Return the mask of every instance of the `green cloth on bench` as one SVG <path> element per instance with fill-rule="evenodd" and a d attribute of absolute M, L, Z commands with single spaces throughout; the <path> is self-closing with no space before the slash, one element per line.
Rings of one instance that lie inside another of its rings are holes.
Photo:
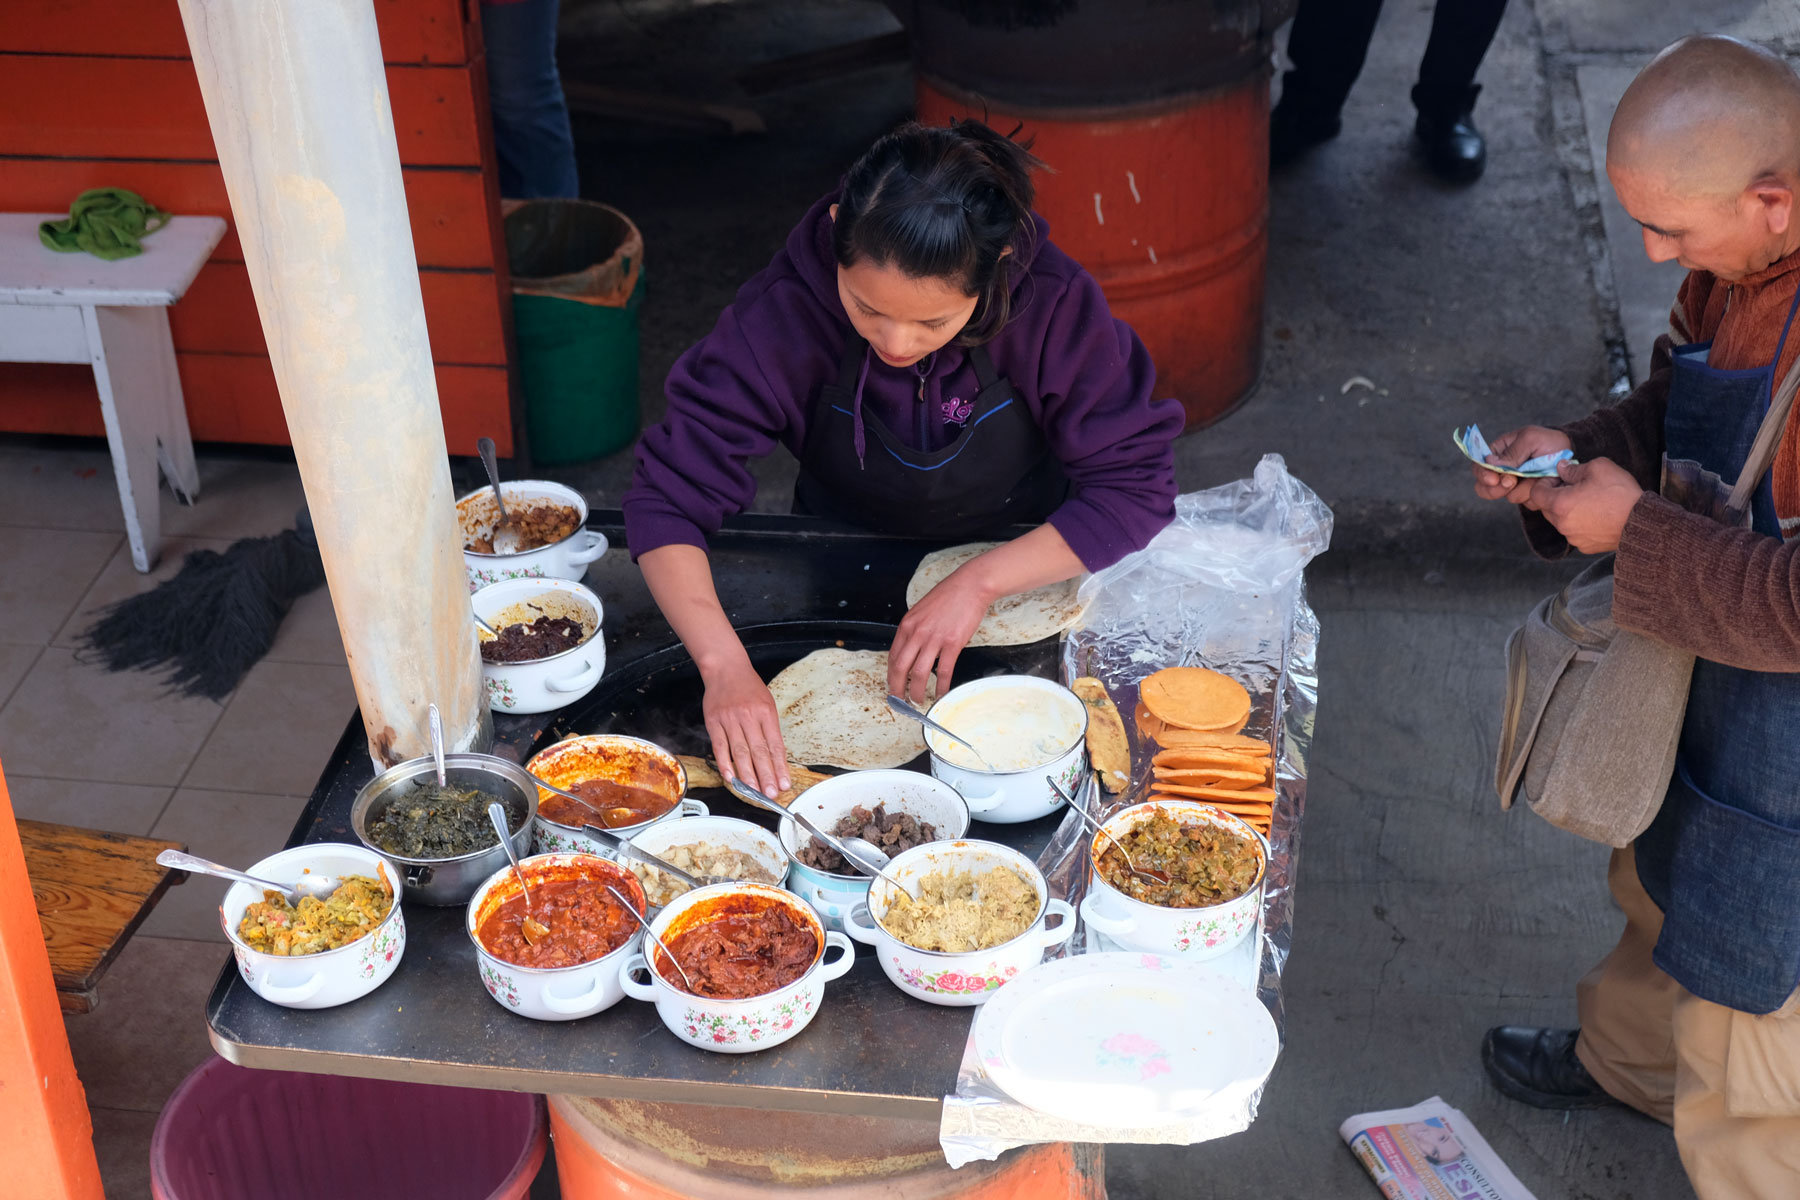
<path fill-rule="evenodd" d="M 146 201 L 137 193 L 121 188 L 95 188 L 83 192 L 74 200 L 67 219 L 42 222 L 39 227 L 40 239 L 45 246 L 59 252 L 83 251 L 109 261 L 142 254 L 141 237 L 166 225 L 171 215 Z"/>

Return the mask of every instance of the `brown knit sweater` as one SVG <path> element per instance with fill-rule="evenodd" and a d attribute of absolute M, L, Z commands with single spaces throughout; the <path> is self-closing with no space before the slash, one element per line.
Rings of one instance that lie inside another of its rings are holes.
<path fill-rule="evenodd" d="M 1758 368 L 1772 360 L 1800 278 L 1800 251 L 1730 285 L 1705 272 L 1689 272 L 1671 314 L 1672 335 L 1660 336 L 1653 351 L 1650 376 L 1621 402 L 1564 427 L 1579 461 L 1605 456 L 1627 469 L 1646 491 L 1628 518 L 1616 557 L 1613 615 L 1617 624 L 1724 664 L 1762 671 L 1800 672 L 1800 541 L 1779 541 L 1748 530 L 1727 528 L 1659 497 L 1664 417 L 1671 377 L 1671 346 L 1712 339 L 1709 365 L 1722 369 Z M 1776 509 L 1789 539 L 1800 531 L 1800 407 L 1796 406 L 1772 468 Z M 1541 515 L 1524 510 L 1526 533 L 1534 549 L 1547 558 L 1567 555 L 1569 545 Z M 1800 356 L 1800 323 L 1798 319 L 1777 368 L 1777 380 Z"/>

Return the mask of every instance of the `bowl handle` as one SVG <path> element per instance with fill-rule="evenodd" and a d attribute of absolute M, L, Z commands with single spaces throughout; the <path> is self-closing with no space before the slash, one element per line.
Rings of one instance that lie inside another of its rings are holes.
<path fill-rule="evenodd" d="M 856 904 L 843 919 L 844 931 L 851 938 L 869 945 L 877 945 L 876 928 L 868 904 L 864 901 Z"/>
<path fill-rule="evenodd" d="M 604 990 L 598 978 L 591 978 L 587 989 L 573 997 L 559 997 L 547 988 L 541 994 L 542 1003 L 551 1011 L 563 1015 L 585 1015 L 596 1010 L 596 1004 L 604 998 Z"/>
<path fill-rule="evenodd" d="M 993 780 L 967 779 L 956 789 L 963 798 L 972 814 L 980 814 L 992 811 L 1000 806 L 1004 798 L 1002 786 Z"/>
<path fill-rule="evenodd" d="M 1075 928 L 1075 911 L 1066 901 L 1059 899 L 1052 899 L 1047 903 L 1045 916 L 1046 922 L 1050 916 L 1058 916 L 1062 919 L 1057 926 L 1044 929 L 1040 937 L 1040 944 L 1046 948 L 1064 943 L 1072 936 Z"/>
<path fill-rule="evenodd" d="M 634 977 L 638 971 L 649 972 L 647 957 L 640 951 L 627 957 L 620 967 L 620 982 L 625 993 L 635 999 L 648 1002 L 656 1002 L 658 998 L 657 992 L 652 984 L 638 982 Z"/>
<path fill-rule="evenodd" d="M 545 689 L 557 693 L 569 693 L 582 691 L 592 687 L 600 678 L 604 668 L 604 658 L 596 665 L 584 665 L 584 669 L 572 676 L 563 679 L 549 678 L 544 681 Z"/>
<path fill-rule="evenodd" d="M 591 530 L 584 530 L 581 535 L 590 541 L 585 547 L 571 547 L 567 555 L 567 561 L 573 565 L 583 565 L 591 563 L 602 557 L 609 548 L 609 543 L 604 534 Z"/>
<path fill-rule="evenodd" d="M 847 936 L 837 931 L 828 931 L 825 937 L 825 950 L 822 954 L 820 982 L 828 982 L 844 975 L 855 965 L 855 947 Z M 841 949 L 842 953 L 838 959 L 828 963 L 823 961 L 823 954 L 828 954 L 833 946 Z"/>
<path fill-rule="evenodd" d="M 1137 921 L 1131 917 L 1122 919 L 1106 916 L 1099 912 L 1095 896 L 1091 893 L 1081 902 L 1080 911 L 1082 919 L 1092 928 L 1111 937 L 1115 938 L 1135 932 Z"/>
<path fill-rule="evenodd" d="M 264 999 L 279 1004 L 289 1005 L 303 1003 L 314 998 L 321 990 L 325 981 L 323 972 L 314 971 L 303 984 L 289 986 L 281 985 L 265 980 L 259 990 Z"/>
<path fill-rule="evenodd" d="M 678 807 L 682 816 L 686 817 L 711 815 L 709 807 L 704 801 L 684 797 L 679 803 Z"/>

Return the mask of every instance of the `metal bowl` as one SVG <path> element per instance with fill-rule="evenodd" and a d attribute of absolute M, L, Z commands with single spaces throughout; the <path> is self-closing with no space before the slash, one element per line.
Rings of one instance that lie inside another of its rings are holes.
<path fill-rule="evenodd" d="M 376 776 L 360 790 L 351 810 L 351 827 L 361 843 L 398 865 L 402 873 L 402 898 L 425 905 L 446 906 L 466 904 L 484 881 L 508 863 L 504 847 L 497 842 L 484 850 L 452 858 L 412 859 L 390 853 L 369 840 L 366 825 L 416 779 L 435 779 L 435 761 L 429 756 L 407 760 Z M 501 801 L 506 808 L 513 847 L 521 858 L 529 856 L 539 790 L 519 765 L 496 756 L 473 753 L 445 754 L 447 786 L 473 787 Z"/>

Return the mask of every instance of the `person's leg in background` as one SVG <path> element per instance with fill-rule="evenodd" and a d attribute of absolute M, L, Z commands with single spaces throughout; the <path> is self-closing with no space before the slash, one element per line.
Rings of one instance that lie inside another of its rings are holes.
<path fill-rule="evenodd" d="M 1506 6 L 1506 0 L 1438 0 L 1434 11 L 1432 29 L 1412 97 L 1419 114 L 1415 129 L 1429 166 L 1439 176 L 1451 182 L 1471 183 L 1482 175 L 1486 160 L 1485 141 L 1472 121 L 1472 110 L 1481 88 L 1473 80 L 1494 37 Z"/>
<path fill-rule="evenodd" d="M 1290 33 L 1286 52 L 1294 68 L 1284 74 L 1282 98 L 1271 116 L 1271 168 L 1280 168 L 1308 148 L 1337 136 L 1341 128 L 1340 110 L 1363 67 L 1383 0 L 1301 0 Z"/>
<path fill-rule="evenodd" d="M 573 140 L 555 55 L 559 0 L 484 0 L 481 11 L 489 93 L 501 195 L 510 198 L 579 197 L 579 186 Z"/>

